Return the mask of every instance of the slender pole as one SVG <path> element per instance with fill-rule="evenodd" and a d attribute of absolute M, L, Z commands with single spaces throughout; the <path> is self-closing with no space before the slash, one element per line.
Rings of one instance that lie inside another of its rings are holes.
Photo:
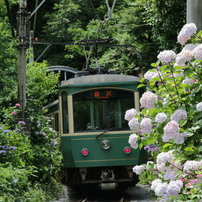
<path fill-rule="evenodd" d="M 195 23 L 197 27 L 198 32 L 199 31 L 202 30 L 202 0 L 187 0 L 187 23 Z"/>
<path fill-rule="evenodd" d="M 22 113 L 21 115 L 24 120 L 25 116 L 26 98 L 26 42 L 27 24 L 28 15 L 27 8 L 27 4 L 26 0 L 20 0 L 19 3 L 19 10 L 17 14 L 18 28 L 18 41 L 19 39 L 18 46 L 18 101 L 20 104 L 22 109 Z"/>

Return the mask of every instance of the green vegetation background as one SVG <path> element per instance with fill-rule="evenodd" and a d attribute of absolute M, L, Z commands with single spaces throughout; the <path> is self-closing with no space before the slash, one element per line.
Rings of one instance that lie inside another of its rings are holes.
<path fill-rule="evenodd" d="M 23 130 L 23 126 L 15 122 L 21 108 L 14 107 L 17 102 L 17 65 L 18 61 L 17 44 L 17 25 L 16 16 L 19 9 L 18 0 L 0 0 L 0 119 L 0 151 L 6 150 L 6 153 L 0 153 L 0 201 L 12 200 L 33 201 L 47 201 L 54 197 L 50 194 L 52 189 L 59 189 L 58 181 L 61 181 L 61 175 L 62 159 L 60 151 L 58 134 L 50 129 L 50 120 L 46 119 L 42 110 L 43 105 L 49 102 L 50 95 L 57 95 L 57 84 L 59 75 L 47 73 L 46 67 L 52 65 L 65 65 L 80 70 L 85 68 L 85 60 L 83 47 L 75 45 L 52 45 L 43 56 L 38 63 L 34 62 L 27 65 L 27 105 L 26 114 L 32 122 L 31 137 L 27 137 L 24 133 L 15 130 L 18 129 Z M 107 38 L 113 38 L 113 44 L 120 45 L 134 45 L 141 56 L 140 58 L 133 48 L 116 47 L 98 47 L 98 54 L 99 64 L 119 73 L 135 75 L 146 72 L 150 68 L 150 64 L 155 61 L 159 51 L 166 49 L 179 50 L 180 45 L 176 45 L 176 38 L 181 28 L 185 24 L 186 16 L 186 0 L 179 1 L 177 0 L 128 0 L 116 1 L 116 3 L 110 21 L 105 1 L 89 0 L 50 0 L 45 2 L 37 12 L 35 36 L 41 42 L 74 43 L 84 39 Z M 45 45 L 34 45 L 34 58 L 36 59 L 46 47 Z M 31 12 L 35 9 L 35 0 L 27 0 L 28 11 Z M 94 51 L 90 60 L 90 66 L 95 67 L 94 56 Z M 32 31 L 34 24 L 34 16 L 30 21 L 30 28 Z M 3 149 L 3 146 L 11 147 L 16 146 L 16 150 Z M 113 5 L 113 0 L 109 0 L 109 5 Z M 91 47 L 86 47 L 87 54 Z M 15 115 L 11 114 L 15 111 Z"/>

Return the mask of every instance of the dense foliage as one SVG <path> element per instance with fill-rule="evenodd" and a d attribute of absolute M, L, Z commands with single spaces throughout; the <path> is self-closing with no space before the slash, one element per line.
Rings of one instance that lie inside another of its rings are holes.
<path fill-rule="evenodd" d="M 137 113 L 135 109 L 127 110 L 125 118 L 129 121 L 129 126 L 135 133 L 130 136 L 129 142 L 134 149 L 138 148 L 137 141 L 141 138 L 140 148 L 144 147 L 150 154 L 152 161 L 148 161 L 147 165 L 139 165 L 134 167 L 133 170 L 137 175 L 148 175 L 149 179 L 152 184 L 151 188 L 159 198 L 160 201 L 200 201 L 202 198 L 202 165 L 201 154 L 202 148 L 201 144 L 202 124 L 202 71 L 201 67 L 202 63 L 202 30 L 196 36 L 196 27 L 194 23 L 184 25 L 178 36 L 178 41 L 183 47 L 182 51 L 177 54 L 171 50 L 167 50 L 163 51 L 158 54 L 158 63 L 151 63 L 154 68 L 145 73 L 141 80 L 142 84 L 138 87 L 146 87 L 147 91 L 142 96 L 140 100 L 142 111 Z M 136 130 L 140 125 L 140 131 Z M 142 173 L 145 168 L 146 171 Z"/>
<path fill-rule="evenodd" d="M 143 0 L 131 1 L 133 0 L 116 1 L 112 14 L 112 18 L 110 19 L 105 1 L 94 1 L 63 0 L 55 4 L 54 12 L 47 15 L 48 19 L 44 32 L 46 34 L 48 29 L 48 35 L 45 34 L 41 36 L 47 41 L 74 43 L 84 39 L 107 38 L 111 38 L 115 39 L 108 45 L 123 45 L 134 46 L 133 48 L 129 47 L 108 47 L 98 46 L 98 52 L 99 64 L 115 70 L 118 72 L 126 74 L 136 74 L 140 72 L 144 72 L 148 68 L 150 63 L 156 58 L 156 53 L 158 49 L 162 50 L 166 47 L 174 47 L 179 50 L 179 45 L 176 45 L 172 39 L 177 37 L 177 33 L 185 22 L 185 16 L 186 0 L 181 1 Z M 81 46 L 66 45 L 65 59 L 62 63 L 78 69 L 85 68 L 85 61 L 83 49 Z M 90 65 L 95 67 L 95 63 L 94 59 L 95 53 L 95 49 L 93 49 Z M 55 55 L 56 61 L 63 55 L 61 51 L 59 54 Z M 111 9 L 113 1 L 112 0 L 108 2 Z M 85 46 L 86 50 L 90 50 L 90 46 Z M 51 63 L 54 62 L 51 58 L 47 60 Z M 49 50 L 50 58 L 51 56 L 51 50 Z"/>
<path fill-rule="evenodd" d="M 16 118 L 20 110 L 20 106 L 18 102 L 15 106 L 6 110 L 4 114 L 8 114 L 3 121 L 7 124 L 0 124 L 0 188 L 0 201 L 22 199 L 29 202 L 31 197 L 33 201 L 50 200 L 55 194 L 48 193 L 51 191 L 46 190 L 47 188 L 51 190 L 51 186 L 59 190 L 59 186 L 55 179 L 60 180 L 61 164 L 62 159 L 60 151 L 60 143 L 58 134 L 50 126 L 51 119 L 49 117 L 45 117 L 41 115 L 30 117 L 32 125 L 31 136 L 29 137 L 25 134 L 27 126 L 24 121 L 20 121 L 16 122 Z M 44 186 L 47 182 L 50 186 Z M 38 194 L 43 191 L 43 195 Z M 42 185 L 38 184 L 39 181 Z"/>

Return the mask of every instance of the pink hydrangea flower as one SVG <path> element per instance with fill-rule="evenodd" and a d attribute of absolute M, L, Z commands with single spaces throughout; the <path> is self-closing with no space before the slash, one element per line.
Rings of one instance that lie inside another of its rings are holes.
<path fill-rule="evenodd" d="M 141 107 L 145 107 L 147 109 L 151 109 L 155 107 L 155 103 L 154 105 L 155 101 L 156 103 L 157 97 L 154 93 L 150 92 L 145 92 L 142 96 L 140 100 L 141 106 Z"/>
<path fill-rule="evenodd" d="M 196 34 L 197 28 L 195 24 L 193 23 L 188 23 L 190 24 L 185 24 L 181 30 L 177 38 L 178 42 L 182 45 L 184 45 L 187 41 L 188 40 L 192 38 L 190 37 L 194 34 Z"/>
<path fill-rule="evenodd" d="M 172 62 L 174 59 L 175 61 L 176 55 L 176 53 L 174 51 L 170 50 L 165 50 L 161 52 L 160 52 L 157 57 L 162 63 L 165 62 L 165 63 Z"/>
<path fill-rule="evenodd" d="M 180 129 L 178 123 L 175 121 L 171 121 L 169 122 L 168 122 L 166 126 L 164 128 L 164 134 L 165 138 L 169 139 L 173 138 L 177 135 L 178 135 Z"/>
<path fill-rule="evenodd" d="M 147 118 L 146 118 L 142 119 L 142 120 L 140 124 L 141 131 L 146 134 L 150 134 L 152 130 L 151 119 Z"/>
<path fill-rule="evenodd" d="M 178 144 L 183 144 L 184 142 L 184 137 L 188 136 L 187 135 L 186 133 L 180 133 L 174 137 L 175 143 Z"/>
<path fill-rule="evenodd" d="M 157 123 L 161 123 L 167 120 L 167 115 L 164 113 L 158 113 L 156 116 L 155 120 Z"/>
<path fill-rule="evenodd" d="M 12 114 L 13 115 L 17 114 L 13 111 Z"/>
<path fill-rule="evenodd" d="M 136 109 L 133 108 L 128 110 L 125 112 L 125 120 L 130 121 L 133 117 L 134 119 L 137 113 Z"/>
<path fill-rule="evenodd" d="M 198 60 L 202 60 L 202 44 L 198 45 L 195 49 L 193 49 L 192 53 L 194 57 Z"/>
<path fill-rule="evenodd" d="M 178 124 L 179 120 L 184 119 L 184 121 L 187 117 L 187 112 L 185 110 L 179 109 L 175 111 L 171 116 L 171 120 L 176 121 Z"/>

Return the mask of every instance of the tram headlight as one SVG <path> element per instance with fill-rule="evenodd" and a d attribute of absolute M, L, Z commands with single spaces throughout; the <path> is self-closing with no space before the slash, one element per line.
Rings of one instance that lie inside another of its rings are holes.
<path fill-rule="evenodd" d="M 127 146 L 124 148 L 124 152 L 127 154 L 130 154 L 131 152 L 131 148 Z"/>
<path fill-rule="evenodd" d="M 102 143 L 102 147 L 104 150 L 108 150 L 111 146 L 111 144 L 109 140 L 103 140 Z"/>
<path fill-rule="evenodd" d="M 88 154 L 88 149 L 87 148 L 83 148 L 81 151 L 81 153 L 83 156 L 87 156 Z"/>

